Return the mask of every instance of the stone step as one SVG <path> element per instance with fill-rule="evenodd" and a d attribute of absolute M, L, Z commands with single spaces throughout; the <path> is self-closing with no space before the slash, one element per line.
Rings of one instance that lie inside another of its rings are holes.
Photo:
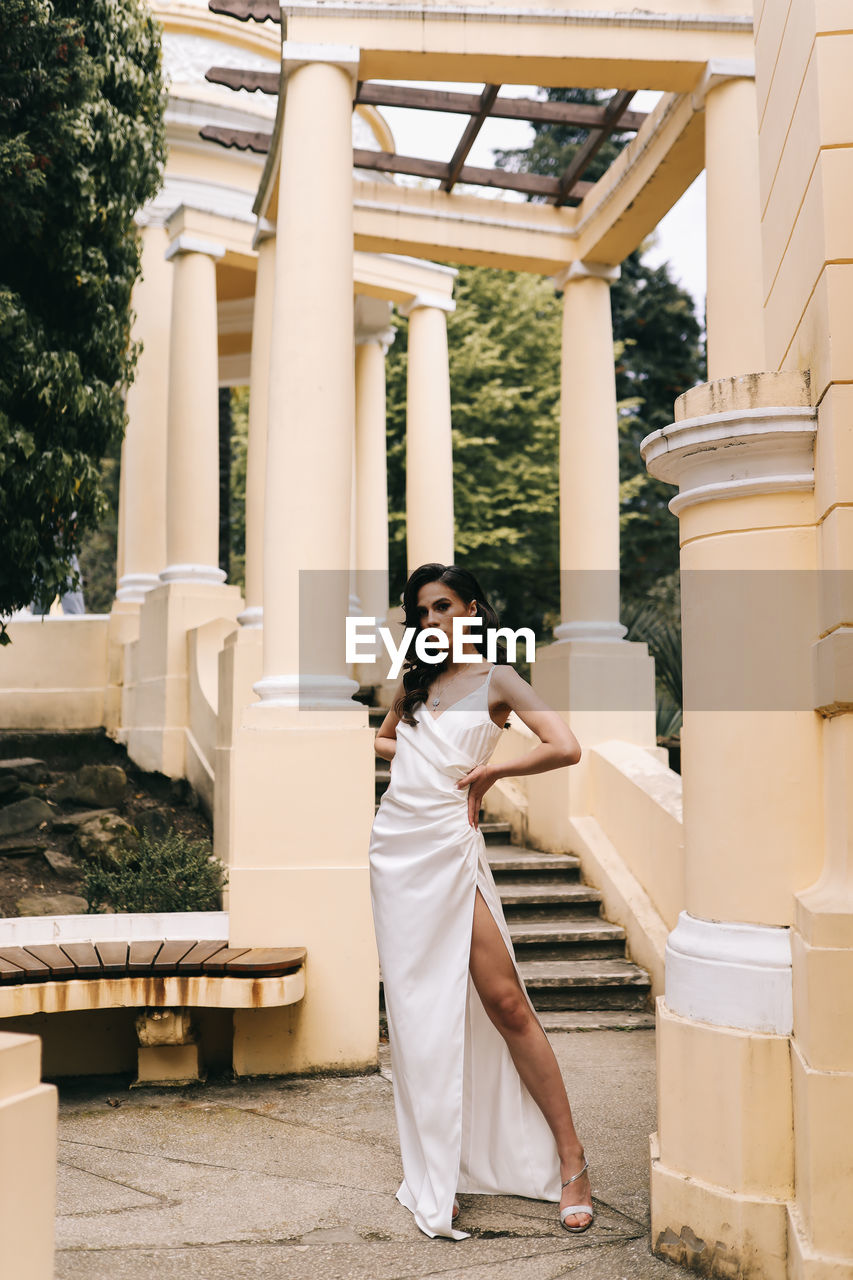
<path fill-rule="evenodd" d="M 519 960 L 519 969 L 536 1010 L 619 1009 L 649 1010 L 650 979 L 647 973 L 627 960 L 602 958 L 581 960 Z"/>
<path fill-rule="evenodd" d="M 514 881 L 498 883 L 497 887 L 507 921 L 519 921 L 531 918 L 554 921 L 564 919 L 567 915 L 590 914 L 590 908 L 596 908 L 600 904 L 602 896 L 599 890 L 580 883 L 552 883 L 522 882 Z"/>
<path fill-rule="evenodd" d="M 489 847 L 488 858 L 496 883 L 509 879 L 514 880 L 521 876 L 545 883 L 562 883 L 578 877 L 580 870 L 580 860 L 573 855 L 544 853 L 534 849 L 495 841 Z"/>
<path fill-rule="evenodd" d="M 571 1010 L 546 1010 L 540 1013 L 540 1018 L 545 1029 L 549 1033 L 607 1030 L 629 1031 L 655 1029 L 655 1013 L 647 1010 L 617 1009 L 573 1009 Z"/>
<path fill-rule="evenodd" d="M 611 924 L 600 917 L 571 917 L 560 920 L 526 920 L 509 923 L 510 936 L 519 962 L 526 960 L 624 958 L 625 932 L 620 926 Z"/>

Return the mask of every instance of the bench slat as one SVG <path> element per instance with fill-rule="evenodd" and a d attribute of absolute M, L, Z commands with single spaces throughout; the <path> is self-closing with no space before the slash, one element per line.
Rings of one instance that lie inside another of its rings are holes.
<path fill-rule="evenodd" d="M 77 972 L 75 964 L 68 957 L 58 945 L 52 944 L 27 945 L 24 950 L 49 967 L 51 977 L 62 978 L 75 977 Z"/>
<path fill-rule="evenodd" d="M 24 973 L 23 982 L 44 981 L 50 978 L 50 967 L 29 953 L 22 947 L 13 946 L 0 948 L 0 958 L 18 966 Z"/>
<path fill-rule="evenodd" d="M 104 974 L 122 974 L 127 971 L 128 941 L 111 941 L 99 941 L 94 944 L 100 958 Z"/>
<path fill-rule="evenodd" d="M 22 983 L 25 979 L 25 972 L 21 967 L 8 960 L 0 952 L 0 984 L 13 984 Z"/>
<path fill-rule="evenodd" d="M 102 974 L 102 966 L 100 958 L 93 944 L 89 941 L 79 941 L 75 942 L 63 942 L 60 947 L 76 967 L 77 977 L 99 976 Z"/>
<path fill-rule="evenodd" d="M 150 971 L 156 957 L 161 949 L 163 944 L 161 940 L 154 940 L 150 941 L 131 941 L 129 949 L 129 954 L 127 967 L 129 972 L 138 973 Z"/>
<path fill-rule="evenodd" d="M 178 962 L 176 969 L 179 974 L 188 973 L 201 973 L 203 963 L 227 947 L 226 940 L 200 941 Z"/>
<path fill-rule="evenodd" d="M 177 941 L 165 941 L 152 966 L 152 973 L 159 974 L 165 971 L 174 972 L 177 965 L 191 949 L 197 945 L 197 940 L 185 940 Z"/>
<path fill-rule="evenodd" d="M 306 957 L 306 949 L 296 947 L 292 948 L 271 949 L 263 948 L 251 949 L 243 955 L 228 962 L 226 966 L 226 973 L 236 976 L 245 975 L 261 976 L 267 974 L 281 974 L 298 969 Z"/>
<path fill-rule="evenodd" d="M 225 972 L 228 964 L 233 960 L 246 954 L 250 948 L 231 948 L 226 946 L 209 959 L 202 963 L 202 972 L 206 974 L 221 974 Z"/>

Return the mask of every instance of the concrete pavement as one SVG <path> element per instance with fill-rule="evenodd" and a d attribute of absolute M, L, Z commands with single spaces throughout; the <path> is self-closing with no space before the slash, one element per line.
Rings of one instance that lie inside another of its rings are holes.
<path fill-rule="evenodd" d="M 655 1127 L 655 1031 L 560 1033 L 551 1036 L 566 1082 L 577 1128 L 589 1160 L 597 1220 L 587 1233 L 572 1237 L 561 1229 L 556 1205 L 517 1198 L 460 1196 L 460 1226 L 473 1234 L 462 1242 L 427 1239 L 393 1195 L 402 1177 L 385 1045 L 382 1074 L 214 1084 L 176 1091 L 131 1090 L 112 1081 L 61 1086 L 56 1280 L 361 1280 L 553 1280 L 564 1275 L 583 1280 L 675 1280 L 690 1273 L 654 1257 L 649 1250 L 648 1135 Z"/>

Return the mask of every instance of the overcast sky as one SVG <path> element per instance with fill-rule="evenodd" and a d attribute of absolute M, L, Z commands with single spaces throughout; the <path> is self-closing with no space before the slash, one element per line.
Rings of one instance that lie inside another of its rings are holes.
<path fill-rule="evenodd" d="M 644 259 L 652 266 L 669 260 L 673 275 L 693 296 L 699 317 L 703 321 L 706 285 L 705 242 L 705 181 L 703 172 L 659 225 L 656 240 Z M 445 113 L 383 107 L 381 111 L 392 130 L 398 154 L 446 161 L 451 157 L 469 117 Z M 468 163 L 482 167 L 494 167 L 493 149 L 511 149 L 529 145 L 534 136 L 533 128 L 525 122 L 489 118 L 482 128 L 468 157 Z M 661 95 L 650 91 L 640 91 L 633 97 L 631 108 L 649 111 Z M 505 85 L 500 92 L 502 97 L 512 96 L 541 97 L 535 86 Z M 442 83 L 441 89 L 480 93 L 483 85 Z M 438 88 L 433 82 L 404 82 L 426 88 Z M 500 192 L 502 198 L 512 198 L 516 193 Z"/>

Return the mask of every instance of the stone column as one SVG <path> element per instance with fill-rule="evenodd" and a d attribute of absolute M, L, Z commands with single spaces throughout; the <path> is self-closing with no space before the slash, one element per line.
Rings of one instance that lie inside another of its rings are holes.
<path fill-rule="evenodd" d="M 426 562 L 452 563 L 454 552 L 453 468 L 451 425 L 451 406 L 446 314 L 455 309 L 455 302 L 440 296 L 419 295 L 398 310 L 409 317 L 407 393 L 406 493 L 408 573 Z"/>
<path fill-rule="evenodd" d="M 258 252 L 252 333 L 247 459 L 245 534 L 245 609 L 238 619 L 243 626 L 260 627 L 263 621 L 263 572 L 264 504 L 269 397 L 270 351 L 273 307 L 275 262 L 275 227 L 265 219 L 260 219 L 255 236 L 255 244 Z"/>
<path fill-rule="evenodd" d="M 167 221 L 171 242 L 165 256 L 173 265 L 168 394 L 166 562 L 159 575 L 159 585 L 147 592 L 140 614 L 138 642 L 133 651 L 133 688 L 126 692 L 121 735 L 133 760 L 142 767 L 176 777 L 211 770 L 212 760 L 199 760 L 199 744 L 191 730 L 190 681 L 208 678 L 190 670 L 188 634 L 217 619 L 235 620 L 242 602 L 238 589 L 225 585 L 225 573 L 218 567 L 219 535 L 218 341 L 217 337 L 216 262 L 225 249 L 194 228 L 194 213 L 182 205 Z"/>
<path fill-rule="evenodd" d="M 619 266 L 575 261 L 554 283 L 564 291 L 561 366 L 561 416 L 559 484 L 561 621 L 555 629 L 555 642 L 539 649 L 530 675 L 533 686 L 554 709 L 563 714 L 584 748 L 611 738 L 655 748 L 655 715 L 654 668 L 645 645 L 625 642 L 626 629 L 619 621 L 619 457 L 610 286 L 619 275 Z M 564 850 L 573 845 L 572 816 L 588 812 L 587 782 L 588 756 L 576 768 L 532 776 L 529 785 L 530 838 L 541 848 Z"/>
<path fill-rule="evenodd" d="M 794 372 L 721 379 L 680 396 L 673 425 L 648 435 L 640 447 L 650 474 L 680 487 L 670 505 L 680 521 L 684 674 L 683 774 L 685 907 L 666 945 L 666 994 L 657 1000 L 658 1132 L 652 1135 L 652 1247 L 662 1257 L 715 1274 L 758 1273 L 770 1280 L 786 1280 L 787 1201 L 793 1196 L 791 930 L 797 889 L 813 881 L 820 863 L 820 720 L 814 713 L 810 649 L 817 619 L 816 533 L 813 521 L 813 458 L 815 418 L 806 377 Z"/>
<path fill-rule="evenodd" d="M 751 76 L 733 78 L 721 64 L 710 62 L 693 100 L 697 106 L 704 102 L 707 229 L 707 344 L 708 380 L 755 372 L 765 369 L 761 221 L 759 189 L 759 162 L 755 82 Z"/>
<path fill-rule="evenodd" d="M 127 397 L 127 426 L 122 452 L 121 502 L 119 516 L 123 563 L 116 596 L 118 601 L 140 604 L 146 592 L 159 584 L 159 574 L 166 564 L 166 474 L 170 331 L 173 268 L 168 261 L 169 234 L 160 219 L 142 228 L 142 273 L 133 290 L 132 307 L 136 314 L 132 336 L 144 344 Z"/>
<path fill-rule="evenodd" d="M 306 995 L 297 1007 L 235 1012 L 234 1067 L 237 1074 L 274 1074 L 332 1068 L 360 1069 L 376 1061 L 378 1033 L 378 969 L 370 906 L 367 855 L 373 812 L 374 739 L 366 708 L 350 698 L 358 686 L 346 673 L 345 626 L 349 594 L 354 415 L 353 340 L 352 109 L 359 53 L 356 49 L 284 44 L 278 171 L 288 177 L 268 193 L 277 213 L 264 535 L 263 676 L 255 687 L 261 700 L 242 709 L 231 758 L 228 844 L 230 857 L 230 936 L 233 946 L 278 946 L 300 937 L 310 956 Z"/>
<path fill-rule="evenodd" d="M 215 262 L 226 252 L 222 246 L 190 233 L 181 231 L 172 242 L 165 256 L 174 263 L 169 374 L 167 521 L 167 564 L 160 574 L 161 582 L 224 582 L 226 575 L 218 566 L 219 475 L 218 470 L 218 354 Z"/>
<path fill-rule="evenodd" d="M 355 383 L 356 403 L 354 559 L 356 587 L 361 614 L 375 618 L 377 627 L 385 625 L 388 611 L 388 525 L 385 356 L 396 332 L 390 325 L 390 304 L 374 298 L 358 298 L 355 354 Z M 357 672 L 361 683 L 376 684 L 384 671 L 380 664 L 364 664 Z"/>
<path fill-rule="evenodd" d="M 152 213 L 138 215 L 142 239 L 142 272 L 133 289 L 132 304 L 135 314 L 133 337 L 144 344 L 126 398 L 127 424 L 122 447 L 118 521 L 117 590 L 110 617 L 108 644 L 108 680 L 105 696 L 105 724 L 110 734 L 119 732 L 122 721 L 121 703 L 132 678 L 127 646 L 138 638 L 140 608 L 147 592 L 159 585 L 159 574 L 166 564 L 166 474 L 170 325 L 173 266 L 165 259 L 170 237 L 160 216 Z"/>

